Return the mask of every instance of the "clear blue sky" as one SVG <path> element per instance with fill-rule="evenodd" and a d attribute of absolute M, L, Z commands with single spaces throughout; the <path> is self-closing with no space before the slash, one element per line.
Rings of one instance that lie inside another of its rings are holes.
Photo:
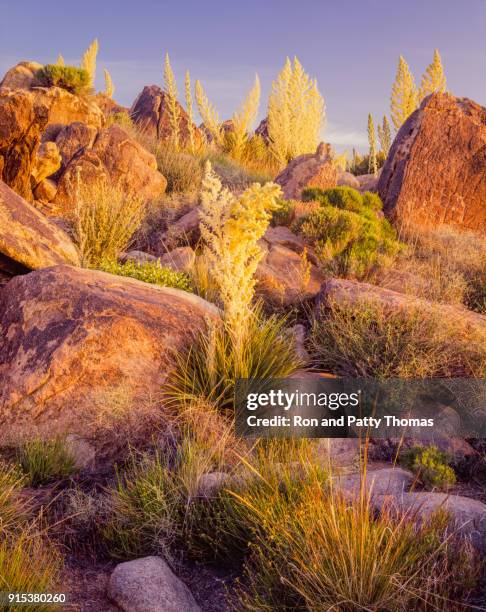
<path fill-rule="evenodd" d="M 22 59 L 34 59 L 43 63 L 53 62 L 60 52 L 69 63 L 77 63 L 94 36 L 100 41 L 97 82 L 103 87 L 102 67 L 110 69 L 116 88 L 115 99 L 129 106 L 144 84 L 161 83 L 163 54 L 168 51 L 182 92 L 184 71 L 188 67 L 193 79 L 199 78 L 223 119 L 229 117 L 253 82 L 255 72 L 259 72 L 263 90 L 261 117 L 265 114 L 266 99 L 271 83 L 287 56 L 297 55 L 308 73 L 316 77 L 327 106 L 327 125 L 322 136 L 340 149 L 366 145 L 366 118 L 369 111 L 377 118 L 388 112 L 388 100 L 400 52 L 408 60 L 418 82 L 436 47 L 440 49 L 450 90 L 456 95 L 469 97 L 484 105 L 486 101 L 486 0 L 170 0 L 97 0 L 69 1 L 39 0 L 3 0 L 0 23 L 0 73 Z"/>

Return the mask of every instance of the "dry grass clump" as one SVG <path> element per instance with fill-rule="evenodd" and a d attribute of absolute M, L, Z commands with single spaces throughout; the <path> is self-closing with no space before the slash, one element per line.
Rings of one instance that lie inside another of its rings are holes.
<path fill-rule="evenodd" d="M 370 280 L 384 287 L 418 296 L 433 301 L 458 305 L 463 304 L 476 311 L 483 312 L 486 295 L 486 240 L 474 232 L 460 231 L 448 226 L 431 229 L 414 226 L 402 226 L 399 231 L 399 238 L 408 245 L 407 249 L 397 257 L 388 269 L 379 270 Z"/>
<path fill-rule="evenodd" d="M 332 303 L 327 310 L 322 309 L 311 320 L 310 346 L 316 366 L 321 370 L 332 372 L 343 376 L 389 378 L 415 378 L 471 376 L 484 376 L 486 360 L 486 344 L 483 337 L 465 336 L 452 323 L 433 311 L 425 311 L 418 306 L 404 310 L 392 311 L 378 301 L 370 300 L 366 304 Z"/>
<path fill-rule="evenodd" d="M 194 193 L 198 191 L 200 187 L 203 173 L 201 160 L 189 153 L 178 151 L 170 142 L 157 144 L 154 153 L 156 157 L 158 170 L 162 173 L 167 180 L 167 193 Z"/>
<path fill-rule="evenodd" d="M 120 186 L 116 186 L 105 179 L 90 184 L 86 183 L 79 185 L 77 202 L 74 212 L 74 233 L 76 244 L 80 249 L 83 265 L 96 267 L 102 260 L 116 260 L 120 253 L 128 249 L 136 231 L 140 226 L 144 217 L 145 206 L 141 198 L 128 193 Z"/>
<path fill-rule="evenodd" d="M 45 592 L 53 592 L 58 581 L 62 560 L 57 550 L 47 539 L 38 520 L 31 521 L 32 505 L 21 491 L 26 480 L 15 466 L 6 464 L 1 460 L 0 465 L 0 592 L 40 593 Z M 47 606 L 33 603 L 28 609 L 35 610 L 46 610 Z M 8 610 L 24 610 L 23 606 L 13 604 Z"/>
<path fill-rule="evenodd" d="M 20 449 L 19 454 L 19 463 L 26 478 L 29 484 L 34 487 L 48 483 L 54 480 L 66 478 L 76 471 L 75 463 L 75 459 L 66 447 L 64 440 L 59 437 L 49 440 L 35 438 L 24 443 Z"/>

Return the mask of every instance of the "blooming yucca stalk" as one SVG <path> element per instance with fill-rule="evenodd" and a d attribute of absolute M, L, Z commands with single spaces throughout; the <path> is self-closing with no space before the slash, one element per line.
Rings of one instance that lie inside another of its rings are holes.
<path fill-rule="evenodd" d="M 191 89 L 191 85 L 190 74 L 188 70 L 186 70 L 185 77 L 185 95 L 186 109 L 188 121 L 187 120 L 188 139 L 189 149 L 192 154 L 196 153 L 195 152 L 195 137 L 194 122 L 193 103 Z"/>
<path fill-rule="evenodd" d="M 268 105 L 268 129 L 271 142 L 271 150 L 279 165 L 284 165 L 291 159 L 301 154 L 315 151 L 318 143 L 321 129 L 324 123 L 325 113 L 324 101 L 318 90 L 316 80 L 308 77 L 298 59 L 294 58 L 293 67 L 288 57 L 284 66 L 277 78 L 273 83 Z"/>
<path fill-rule="evenodd" d="M 104 68 L 105 88 L 105 95 L 109 98 L 113 98 L 114 93 L 115 89 L 111 76 L 108 70 Z"/>
<path fill-rule="evenodd" d="M 419 93 L 419 100 L 422 101 L 427 96 L 435 92 L 446 92 L 446 79 L 442 64 L 441 57 L 438 49 L 435 49 L 432 63 L 427 68 L 421 80 L 421 85 Z"/>
<path fill-rule="evenodd" d="M 418 94 L 413 75 L 404 57 L 400 55 L 395 81 L 392 88 L 391 99 L 391 115 L 393 123 L 397 131 L 414 110 L 417 108 L 418 100 Z"/>
<path fill-rule="evenodd" d="M 84 54 L 82 58 L 81 64 L 81 68 L 85 69 L 88 73 L 90 78 L 89 86 L 93 88 L 96 74 L 96 61 L 98 50 L 98 40 L 95 38 Z"/>
<path fill-rule="evenodd" d="M 180 113 L 177 100 L 178 96 L 177 86 L 174 74 L 170 62 L 169 56 L 166 52 L 164 68 L 164 79 L 167 102 L 172 139 L 177 151 L 179 147 L 180 124 Z"/>
<path fill-rule="evenodd" d="M 232 154 L 235 159 L 240 159 L 242 155 L 245 145 L 248 139 L 248 133 L 256 119 L 258 112 L 260 97 L 260 93 L 261 89 L 258 75 L 255 75 L 255 81 L 254 85 L 243 102 L 241 106 L 233 115 L 232 119 L 234 131 L 233 134 L 233 141 Z"/>
<path fill-rule="evenodd" d="M 210 133 L 215 143 L 220 146 L 223 144 L 223 136 L 220 124 L 219 114 L 209 100 L 199 80 L 196 80 L 195 85 L 195 95 L 199 113 L 203 121 L 205 126 Z"/>
<path fill-rule="evenodd" d="M 219 179 L 212 170 L 211 163 L 207 161 L 202 185 L 200 218 L 201 235 L 206 244 L 207 254 L 213 277 L 218 285 L 225 313 L 225 320 L 229 328 L 243 334 L 251 313 L 251 305 L 256 281 L 254 275 L 263 255 L 258 243 L 266 231 L 271 218 L 271 212 L 277 208 L 276 201 L 280 194 L 280 188 L 271 182 L 262 186 L 255 183 L 237 198 L 222 186 Z"/>

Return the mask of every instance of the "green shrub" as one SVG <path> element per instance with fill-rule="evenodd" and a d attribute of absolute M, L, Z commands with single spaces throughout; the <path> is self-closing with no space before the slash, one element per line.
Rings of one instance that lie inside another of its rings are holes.
<path fill-rule="evenodd" d="M 362 195 L 357 191 L 348 187 L 339 187 L 326 190 L 315 188 L 305 189 L 302 198 L 306 201 L 318 201 L 321 207 L 302 217 L 294 224 L 294 228 L 313 246 L 322 266 L 331 273 L 341 275 L 351 275 L 362 277 L 376 264 L 385 257 L 394 255 L 400 250 L 400 244 L 397 240 L 395 231 L 386 219 L 377 215 L 383 205 L 376 194 L 366 193 Z"/>
<path fill-rule="evenodd" d="M 486 359 L 486 347 L 480 340 L 463 336 L 439 314 L 424 311 L 419 308 L 393 311 L 378 301 L 371 299 L 364 303 L 331 303 L 328 308 L 316 313 L 311 321 L 310 347 L 315 365 L 321 370 L 352 377 L 403 378 L 418 378 L 460 376 L 480 376 Z"/>
<path fill-rule="evenodd" d="M 20 448 L 19 455 L 19 462 L 29 484 L 34 487 L 45 484 L 57 479 L 61 479 L 70 475 L 76 471 L 75 460 L 66 447 L 64 441 L 60 438 L 55 438 L 49 441 L 45 441 L 41 439 L 33 439 L 27 442 Z"/>
<path fill-rule="evenodd" d="M 35 84 L 44 87 L 51 87 L 56 86 L 64 89 L 73 94 L 85 94 L 90 92 L 90 77 L 88 71 L 84 69 L 71 66 L 62 66 L 55 64 L 49 64 L 38 70 L 35 76 Z"/>
<path fill-rule="evenodd" d="M 453 458 L 448 454 L 439 450 L 437 447 L 432 445 L 427 447 L 416 446 L 406 451 L 402 454 L 401 460 L 405 466 L 414 471 L 427 489 L 446 489 L 451 486 L 456 482 L 456 477 L 454 471 L 449 465 Z"/>
<path fill-rule="evenodd" d="M 192 291 L 192 286 L 191 281 L 188 275 L 182 272 L 175 271 L 170 268 L 161 266 L 159 262 L 152 262 L 140 263 L 128 261 L 123 264 L 108 260 L 103 260 L 97 268 L 103 271 L 121 276 L 134 278 L 141 281 L 162 286 L 175 288 L 185 291 Z"/>
<path fill-rule="evenodd" d="M 293 339 L 284 331 L 285 319 L 280 319 L 275 316 L 265 318 L 258 312 L 249 319 L 249 328 L 244 340 L 242 351 L 237 348 L 241 343 L 235 342 L 235 336 L 225 323 L 211 327 L 207 333 L 202 333 L 195 337 L 186 353 L 175 353 L 176 367 L 166 388 L 168 398 L 181 403 L 189 402 L 199 399 L 205 399 L 216 405 L 221 409 L 232 409 L 234 405 L 234 390 L 237 379 L 242 378 L 266 379 L 271 378 L 284 378 L 303 366 L 296 354 Z"/>
<path fill-rule="evenodd" d="M 276 201 L 279 207 L 279 208 L 273 212 L 271 222 L 272 226 L 285 226 L 289 227 L 293 221 L 295 216 L 295 211 L 296 201 L 291 199 L 289 200 L 280 199 Z"/>
<path fill-rule="evenodd" d="M 348 171 L 355 175 L 355 176 L 369 174 L 369 154 L 362 156 L 356 152 L 355 152 L 352 160 L 348 164 Z M 377 164 L 377 168 L 380 169 L 384 164 L 386 160 L 386 157 L 383 151 L 379 151 L 376 156 Z"/>

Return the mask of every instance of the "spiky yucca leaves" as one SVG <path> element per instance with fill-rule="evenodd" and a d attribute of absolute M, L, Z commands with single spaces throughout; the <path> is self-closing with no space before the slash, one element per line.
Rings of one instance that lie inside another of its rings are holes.
<path fill-rule="evenodd" d="M 418 107 L 418 94 L 413 76 L 405 59 L 400 54 L 396 77 L 392 88 L 391 99 L 391 115 L 393 123 L 397 131 L 414 110 Z"/>
<path fill-rule="evenodd" d="M 194 401 L 207 400 L 222 410 L 233 410 L 235 387 L 237 379 L 257 379 L 284 378 L 292 374 L 305 364 L 296 355 L 293 336 L 285 331 L 286 319 L 280 319 L 275 316 L 265 319 L 258 307 L 248 313 L 243 337 L 225 322 L 209 328 L 208 333 L 197 335 L 186 353 L 175 353 L 176 367 L 169 383 L 166 387 L 166 398 L 178 405 L 187 405 Z"/>
<path fill-rule="evenodd" d="M 377 128 L 381 151 L 382 151 L 386 158 L 387 157 L 391 146 L 391 134 L 390 125 L 386 116 L 386 114 L 383 118 L 382 125 L 378 124 Z"/>
<path fill-rule="evenodd" d="M 208 258 L 214 278 L 218 285 L 225 313 L 225 320 L 233 330 L 243 330 L 250 315 L 255 283 L 254 275 L 263 253 L 258 244 L 269 224 L 272 211 L 278 207 L 277 200 L 280 194 L 280 188 L 271 182 L 262 186 L 255 183 L 245 190 L 241 196 L 236 197 L 223 187 L 208 161 L 206 165 L 201 194 L 200 223 L 202 237 L 206 245 Z"/>
<path fill-rule="evenodd" d="M 105 90 L 104 92 L 107 97 L 111 99 L 113 97 L 115 89 L 111 76 L 108 70 L 105 67 L 104 72 L 105 86 Z"/>
<path fill-rule="evenodd" d="M 435 49 L 432 63 L 427 67 L 425 72 L 422 77 L 419 95 L 419 100 L 422 101 L 427 96 L 435 92 L 446 92 L 446 80 L 439 51 Z"/>
<path fill-rule="evenodd" d="M 376 144 L 376 140 L 375 129 L 372 115 L 368 113 L 368 123 L 367 127 L 368 131 L 369 151 L 369 162 L 368 171 L 376 176 L 377 172 Z"/>
<path fill-rule="evenodd" d="M 84 54 L 81 61 L 81 68 L 85 69 L 88 73 L 90 78 L 90 87 L 94 87 L 95 78 L 96 74 L 96 60 L 99 46 L 98 44 L 98 40 L 95 38 Z"/>
<path fill-rule="evenodd" d="M 258 75 L 255 75 L 255 81 L 254 85 L 243 102 L 240 107 L 233 115 L 232 119 L 234 130 L 232 137 L 232 145 L 231 154 L 236 159 L 241 159 L 245 146 L 248 141 L 248 135 L 250 130 L 256 119 L 258 112 L 260 97 L 260 83 Z"/>
<path fill-rule="evenodd" d="M 191 85 L 190 74 L 188 70 L 186 70 L 185 77 L 185 93 L 186 111 L 188 119 L 187 123 L 189 151 L 193 154 L 195 153 L 195 138 L 194 121 L 193 102 L 192 98 Z"/>
<path fill-rule="evenodd" d="M 199 80 L 196 80 L 195 85 L 195 95 L 199 113 L 203 121 L 204 125 L 210 133 L 214 141 L 217 145 L 222 146 L 223 142 L 223 135 L 220 124 L 219 114 L 209 100 Z"/>
<path fill-rule="evenodd" d="M 59 54 L 56 61 L 56 65 L 61 66 L 61 67 L 65 66 L 65 61 L 62 55 L 60 54 Z"/>
<path fill-rule="evenodd" d="M 273 83 L 268 105 L 268 129 L 271 142 L 270 148 L 279 165 L 283 166 L 291 159 L 298 155 L 315 151 L 319 138 L 320 131 L 324 122 L 324 101 L 318 90 L 316 80 L 311 79 L 305 72 L 298 59 L 294 58 L 293 67 L 288 57 L 284 66 L 277 78 Z"/>
<path fill-rule="evenodd" d="M 179 150 L 180 138 L 180 113 L 178 105 L 178 92 L 175 77 L 170 62 L 168 53 L 166 53 L 164 67 L 164 80 L 171 131 L 172 141 L 176 150 Z"/>

